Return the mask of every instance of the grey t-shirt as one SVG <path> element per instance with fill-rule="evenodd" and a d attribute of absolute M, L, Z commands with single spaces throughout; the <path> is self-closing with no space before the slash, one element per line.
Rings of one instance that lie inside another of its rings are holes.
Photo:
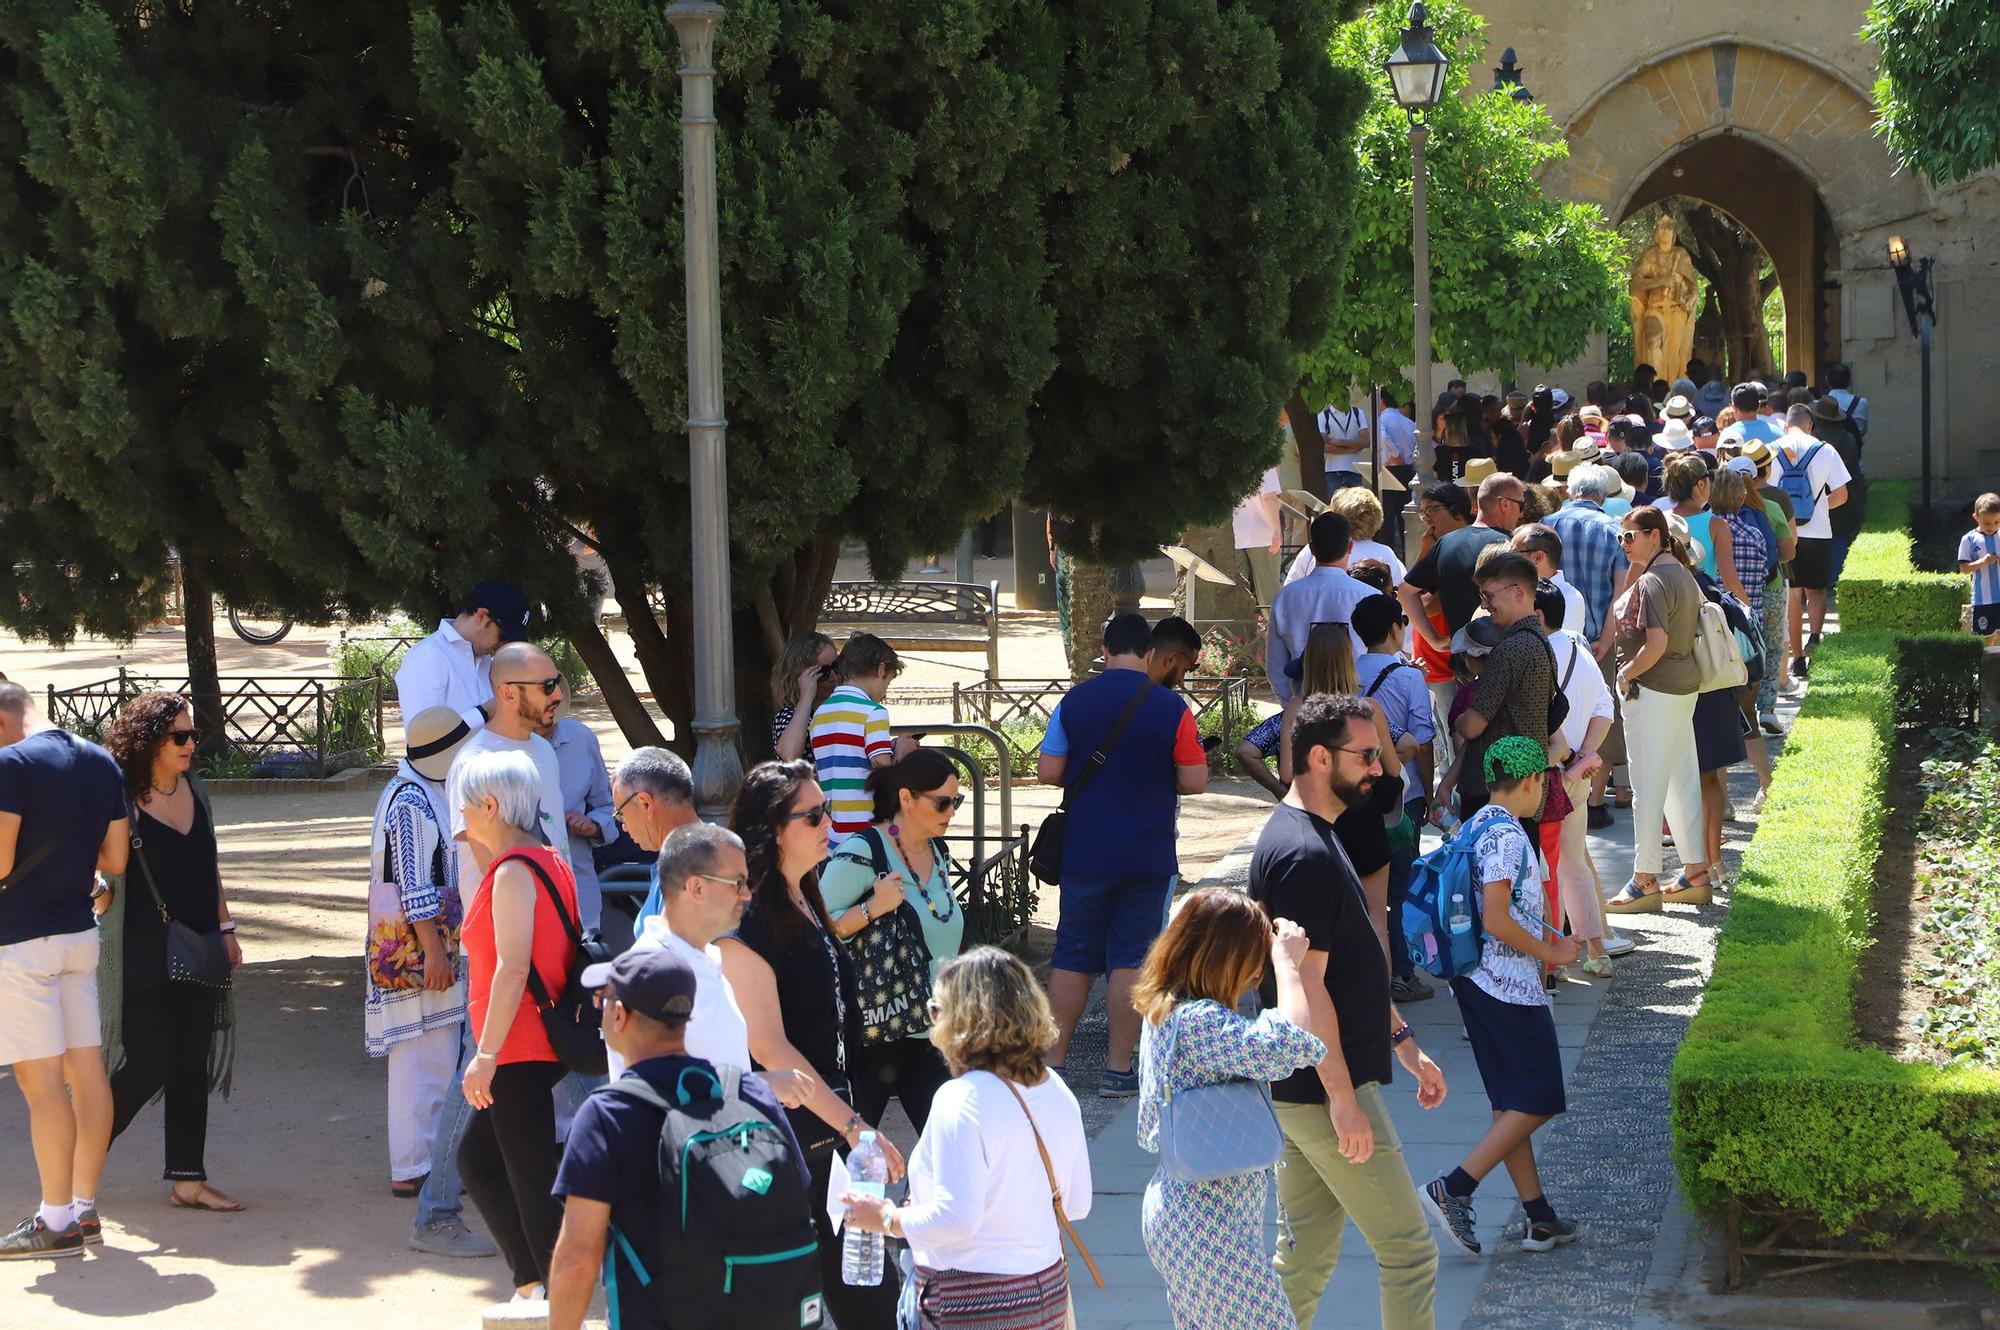
<path fill-rule="evenodd" d="M 1616 606 L 1617 641 L 1620 663 L 1628 663 L 1643 649 L 1649 628 L 1664 628 L 1667 633 L 1667 652 L 1637 679 L 1642 686 L 1660 692 L 1683 695 L 1700 693 L 1701 669 L 1694 655 L 1702 593 L 1691 572 L 1671 555 L 1658 556 Z"/>

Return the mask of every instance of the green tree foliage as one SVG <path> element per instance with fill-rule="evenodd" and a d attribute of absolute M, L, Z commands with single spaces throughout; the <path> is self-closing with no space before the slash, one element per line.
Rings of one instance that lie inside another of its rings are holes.
<path fill-rule="evenodd" d="M 1594 207 L 1548 199 L 1538 179 L 1546 166 L 1565 157 L 1568 148 L 1544 107 L 1490 91 L 1467 98 L 1469 84 L 1486 81 L 1484 22 L 1459 0 L 1441 0 L 1428 6 L 1437 45 L 1450 59 L 1445 96 L 1428 114 L 1427 165 L 1433 347 L 1436 357 L 1464 371 L 1510 373 L 1516 365 L 1557 365 L 1581 355 L 1589 332 L 1608 328 L 1622 313 L 1626 275 L 1619 265 L 1620 241 Z M 1399 383 L 1412 354 L 1411 157 L 1407 116 L 1392 98 L 1381 64 L 1398 44 L 1407 8 L 1381 4 L 1339 28 L 1330 47 L 1333 64 L 1366 81 L 1370 99 L 1358 131 L 1359 186 L 1346 265 L 1339 282 L 1333 327 L 1307 362 L 1307 401 L 1345 400 L 1356 384 Z"/>
<path fill-rule="evenodd" d="M 570 546 L 592 542 L 604 556 L 647 684 L 684 741 L 692 705 L 678 43 L 653 0 L 480 0 L 474 3 L 166 7 L 18 0 L 0 8 L 1 146 L 9 149 L 0 199 L 0 401 L 0 538 L 37 556 L 0 575 L 0 622 L 47 635 L 136 628 L 169 546 L 210 556 L 221 589 L 323 617 L 337 607 L 430 609 L 484 575 L 513 576 L 570 632 L 630 737 L 653 738 L 654 721 L 588 617 Z M 1340 7 L 1332 0 L 1052 5 L 1043 0 L 959 0 L 947 6 L 740 0 L 718 35 L 719 192 L 739 706 L 752 754 L 764 748 L 768 664 L 786 636 L 814 622 L 844 537 L 860 537 L 883 575 L 1029 486 L 1073 521 L 1085 548 L 1135 550 L 1228 507 L 1274 451 L 1273 408 L 1328 316 L 1352 90 L 1319 57 Z"/>
<path fill-rule="evenodd" d="M 1068 130 L 1059 189 L 1049 209 L 1049 251 L 1055 266 L 1047 297 L 1057 319 L 1057 371 L 1038 395 L 1026 495 L 1067 519 L 1062 544 L 1084 558 L 1125 559 L 1151 553 L 1187 525 L 1223 518 L 1278 455 L 1277 409 L 1297 378 L 1300 352 L 1319 344 L 1332 324 L 1354 175 L 1349 135 L 1366 94 L 1355 77 L 1328 64 L 1323 53 L 1338 21 L 1355 3 L 1321 0 L 1165 1 L 1069 5 L 1063 118 Z"/>
<path fill-rule="evenodd" d="M 1942 185 L 1964 179 L 2000 162 L 2000 102 L 1991 93 L 2000 83 L 2000 12 L 1987 0 L 1873 0 L 1860 36 L 1877 47 L 1879 63 L 1873 97 L 1878 111 L 1876 127 L 1894 158 Z"/>

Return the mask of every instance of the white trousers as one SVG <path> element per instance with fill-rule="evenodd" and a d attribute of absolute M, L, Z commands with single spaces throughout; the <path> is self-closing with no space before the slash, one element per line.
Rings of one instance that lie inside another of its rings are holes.
<path fill-rule="evenodd" d="M 1630 777 L 1633 789 L 1634 873 L 1659 874 L 1665 861 L 1658 832 L 1664 817 L 1684 861 L 1700 862 L 1705 854 L 1705 829 L 1693 719 L 1697 695 L 1664 693 L 1640 684 L 1635 698 L 1619 700 L 1626 733 Z"/>
<path fill-rule="evenodd" d="M 388 1138 L 392 1181 L 404 1181 L 424 1177 L 430 1170 L 436 1112 L 444 1094 L 456 1090 L 452 1084 L 457 1067 L 461 1026 L 455 1023 L 391 1045 L 388 1051 Z"/>
<path fill-rule="evenodd" d="M 1561 903 L 1572 934 L 1579 941 L 1601 940 L 1605 935 L 1601 888 L 1589 850 L 1587 836 L 1587 801 L 1591 782 L 1587 779 L 1565 780 L 1564 786 L 1573 806 L 1562 824 L 1557 874 Z"/>

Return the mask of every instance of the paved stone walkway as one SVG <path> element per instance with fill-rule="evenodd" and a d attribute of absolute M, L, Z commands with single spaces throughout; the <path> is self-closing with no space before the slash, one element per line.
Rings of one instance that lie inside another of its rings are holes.
<path fill-rule="evenodd" d="M 1676 1204 L 1667 1116 L 1669 1066 L 1703 992 L 1727 904 L 1726 889 L 1712 907 L 1675 906 L 1658 915 L 1625 916 L 1616 925 L 1641 943 L 1607 982 L 1576 974 L 1556 988 L 1554 1014 L 1567 1082 L 1569 1110 L 1537 1136 L 1537 1157 L 1546 1191 L 1562 1213 L 1583 1225 L 1579 1243 L 1549 1254 L 1524 1254 L 1501 1236 L 1522 1223 L 1517 1198 L 1504 1170 L 1493 1172 L 1475 1200 L 1485 1259 L 1441 1254 L 1436 1325 L 1494 1330 L 1621 1329 L 1647 1326 L 1646 1280 L 1655 1261 L 1681 1262 L 1684 1252 L 1656 1250 L 1664 1224 L 1685 1245 L 1688 1225 L 1668 1222 Z M 1096 1069 L 1102 1058 L 1102 1002 L 1095 1002 L 1068 1067 L 1093 1135 L 1094 1204 L 1080 1230 L 1106 1276 L 1106 1290 L 1092 1288 L 1079 1263 L 1074 1266 L 1078 1323 L 1100 1330 L 1172 1326 L 1162 1284 L 1144 1252 L 1138 1223 L 1144 1190 L 1157 1159 L 1136 1144 L 1136 1107 L 1095 1098 Z M 1449 992 L 1401 1009 L 1447 1077 L 1449 1097 L 1436 1111 L 1418 1109 L 1410 1079 L 1400 1073 L 1387 1098 L 1415 1180 L 1421 1183 L 1455 1165 L 1486 1125 L 1490 1113 Z M 1351 1225 L 1314 1325 L 1323 1329 L 1380 1327 L 1376 1268 L 1366 1243 Z M 1608 832 L 1590 835 L 1591 852 L 1608 892 L 1630 876 L 1633 827 L 1626 811 Z M 1732 875 L 1755 824 L 1746 819 L 1727 826 L 1725 860 Z M 1247 845 L 1207 880 L 1241 888 L 1247 884 Z M 1755 775 L 1744 765 L 1732 772 L 1731 797 L 1741 807 L 1756 793 Z M 1780 712 L 1788 724 L 1796 704 L 1782 703 Z M 1669 848 L 1668 872 L 1678 868 Z"/>

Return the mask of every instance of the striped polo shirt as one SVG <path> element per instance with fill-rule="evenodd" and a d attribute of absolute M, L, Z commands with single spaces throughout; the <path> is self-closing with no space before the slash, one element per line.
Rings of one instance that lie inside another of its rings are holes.
<path fill-rule="evenodd" d="M 874 757 L 894 751 L 889 718 L 885 707 L 855 685 L 844 684 L 836 688 L 814 713 L 809 737 L 818 778 L 832 806 L 829 841 L 837 842 L 869 825 L 873 817 L 873 801 L 863 787 Z"/>

